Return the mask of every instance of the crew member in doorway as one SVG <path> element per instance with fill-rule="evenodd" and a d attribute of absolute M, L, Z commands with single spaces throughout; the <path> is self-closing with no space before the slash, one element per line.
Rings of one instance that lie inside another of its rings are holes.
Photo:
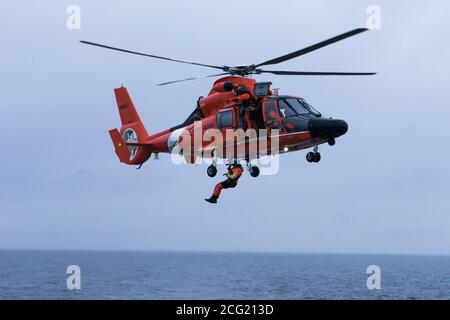
<path fill-rule="evenodd" d="M 255 99 L 251 92 L 247 89 L 245 85 L 241 84 L 232 90 L 232 92 L 236 96 L 231 99 L 239 106 L 240 125 L 241 129 L 245 131 L 249 128 L 256 129 L 257 127 L 255 122 L 251 114 L 256 110 Z"/>

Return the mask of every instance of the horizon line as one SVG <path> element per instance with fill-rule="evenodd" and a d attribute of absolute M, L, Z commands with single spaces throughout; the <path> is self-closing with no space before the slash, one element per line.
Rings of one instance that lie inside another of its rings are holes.
<path fill-rule="evenodd" d="M 298 251 L 262 251 L 254 250 L 256 251 L 246 250 L 239 251 L 223 250 L 189 250 L 159 249 L 104 249 L 96 248 L 92 249 L 80 248 L 0 248 L 0 252 L 3 251 L 63 251 L 86 252 L 112 252 L 123 253 L 127 252 L 146 253 L 169 253 L 214 254 L 264 254 L 309 255 L 344 255 L 389 256 L 419 256 L 442 257 L 449 257 L 450 253 L 393 253 L 391 252 L 387 253 L 373 252 L 375 253 L 355 252 L 310 252 L 306 251 L 302 252 Z"/>

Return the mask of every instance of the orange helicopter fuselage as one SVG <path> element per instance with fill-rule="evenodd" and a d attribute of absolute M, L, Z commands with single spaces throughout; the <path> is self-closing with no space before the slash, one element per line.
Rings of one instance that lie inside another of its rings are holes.
<path fill-rule="evenodd" d="M 115 93 L 122 124 L 120 130 L 114 129 L 109 131 L 116 151 L 121 162 L 132 165 L 140 165 L 149 159 L 152 153 L 171 153 L 176 146 L 180 145 L 187 136 L 194 137 L 201 131 L 200 140 L 191 139 L 189 154 L 183 153 L 187 162 L 194 163 L 198 157 L 216 157 L 230 159 L 241 159 L 249 161 L 264 155 L 297 151 L 331 141 L 347 132 L 347 124 L 342 120 L 325 119 L 302 99 L 294 96 L 282 96 L 274 95 L 271 89 L 263 96 L 255 96 L 255 86 L 256 80 L 248 77 L 229 76 L 216 80 L 207 97 L 199 99 L 196 110 L 183 124 L 149 136 L 125 87 L 115 89 Z M 256 119 L 250 120 L 242 111 L 242 98 L 234 90 L 240 86 L 247 89 L 246 96 L 242 95 L 245 99 L 250 99 Z M 234 136 L 229 136 L 228 131 L 254 128 L 258 134 L 240 141 Z M 202 134 L 209 130 L 214 130 L 222 135 L 222 144 L 212 144 L 212 139 L 205 139 Z M 233 84 L 233 90 L 225 90 L 226 82 Z M 263 142 L 261 132 L 265 133 Z M 277 139 L 276 145 L 273 139 Z M 258 150 L 255 154 L 252 150 Z"/>

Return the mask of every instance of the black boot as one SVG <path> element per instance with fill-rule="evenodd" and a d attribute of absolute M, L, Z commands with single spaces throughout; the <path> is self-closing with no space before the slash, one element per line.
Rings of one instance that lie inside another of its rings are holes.
<path fill-rule="evenodd" d="M 212 196 L 208 199 L 206 199 L 204 200 L 210 203 L 216 204 L 217 202 L 218 197 L 213 195 L 214 196 Z"/>

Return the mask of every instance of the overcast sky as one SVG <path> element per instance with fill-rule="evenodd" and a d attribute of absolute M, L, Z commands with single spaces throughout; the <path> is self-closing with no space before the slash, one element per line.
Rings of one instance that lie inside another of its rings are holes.
<path fill-rule="evenodd" d="M 123 1 L 7 1 L 0 13 L 1 66 L 0 139 L 0 248 L 35 248 L 248 251 L 450 254 L 450 187 L 449 64 L 450 3 L 446 1 L 330 1 Z M 212 73 L 208 69 L 156 60 L 80 45 L 77 40 L 87 40 L 166 56 L 212 64 L 257 63 L 298 49 L 366 24 L 366 8 L 374 3 L 381 7 L 381 30 L 371 31 L 277 66 L 272 69 L 324 71 L 378 71 L 378 76 L 355 78 L 258 76 L 259 80 L 270 80 L 282 93 L 302 96 L 325 115 L 344 119 L 350 124 L 349 132 L 333 147 L 321 146 L 322 161 L 318 164 L 307 164 L 304 151 L 283 155 L 278 175 L 253 178 L 247 173 L 241 178 L 238 188 L 224 191 L 217 207 L 205 202 L 224 170 L 213 180 L 206 175 L 206 166 L 175 166 L 165 154 L 158 161 L 150 160 L 139 172 L 118 162 L 107 131 L 120 125 L 113 89 L 123 83 L 128 89 L 149 132 L 154 133 L 181 122 L 194 108 L 197 97 L 208 93 L 213 80 L 200 80 L 156 88 L 155 83 Z M 81 30 L 70 30 L 66 28 L 67 6 L 76 3 L 81 9 Z"/>

